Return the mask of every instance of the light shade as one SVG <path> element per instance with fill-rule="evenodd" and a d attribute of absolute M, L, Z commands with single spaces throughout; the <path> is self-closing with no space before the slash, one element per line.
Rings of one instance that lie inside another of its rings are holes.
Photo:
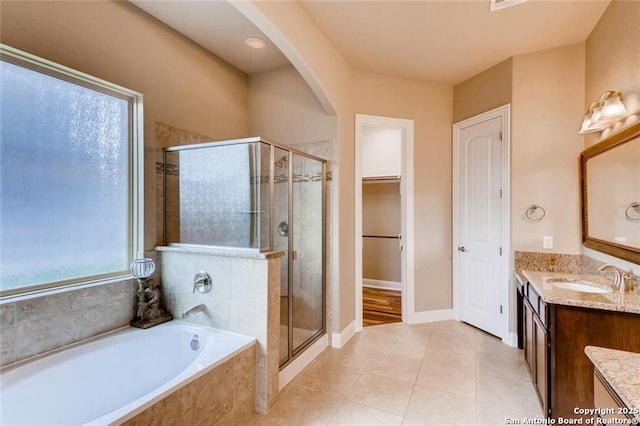
<path fill-rule="evenodd" d="M 579 132 L 581 134 L 597 132 L 603 130 L 607 125 L 603 122 L 599 121 L 599 117 L 601 116 L 602 112 L 602 102 L 596 101 L 590 105 L 589 109 L 585 115 L 582 124 L 581 128 Z"/>
<path fill-rule="evenodd" d="M 134 259 L 131 265 L 130 270 L 133 276 L 138 279 L 145 279 L 150 277 L 153 273 L 155 269 L 155 264 L 153 259 L 149 258 Z"/>
<path fill-rule="evenodd" d="M 626 109 L 619 96 L 615 95 L 606 99 L 602 108 L 601 119 L 608 119 L 622 116 L 627 114 Z"/>

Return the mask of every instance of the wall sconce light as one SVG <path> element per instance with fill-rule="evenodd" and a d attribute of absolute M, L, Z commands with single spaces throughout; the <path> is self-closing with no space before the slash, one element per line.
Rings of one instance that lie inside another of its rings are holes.
<path fill-rule="evenodd" d="M 606 91 L 601 95 L 597 101 L 593 101 L 584 117 L 579 133 L 582 134 L 602 131 L 617 122 L 619 118 L 626 116 L 627 112 L 625 107 L 621 100 L 623 95 L 617 91 Z"/>

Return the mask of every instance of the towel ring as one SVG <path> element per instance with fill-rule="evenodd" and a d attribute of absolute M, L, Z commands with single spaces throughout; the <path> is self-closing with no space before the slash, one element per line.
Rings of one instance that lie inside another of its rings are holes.
<path fill-rule="evenodd" d="M 525 214 L 526 218 L 530 220 L 531 221 L 540 221 L 545 217 L 546 213 L 545 209 L 539 205 L 533 204 L 526 210 Z M 535 216 L 536 212 L 536 211 L 541 210 L 542 214 L 538 217 Z"/>
<path fill-rule="evenodd" d="M 632 217 L 629 213 L 632 209 L 637 210 L 640 214 L 640 202 L 632 202 L 626 209 L 625 211 L 625 215 L 628 220 L 636 221 L 640 221 L 640 216 L 636 217 Z"/>

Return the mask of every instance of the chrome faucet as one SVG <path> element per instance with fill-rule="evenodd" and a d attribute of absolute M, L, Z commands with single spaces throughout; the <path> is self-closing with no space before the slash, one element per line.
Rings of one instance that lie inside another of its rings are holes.
<path fill-rule="evenodd" d="M 618 287 L 621 292 L 625 292 L 627 289 L 632 277 L 629 273 L 620 270 L 614 266 L 609 264 L 606 264 L 598 268 L 598 270 L 603 272 L 607 270 L 612 270 L 614 273 L 614 283 L 616 287 Z"/>
<path fill-rule="evenodd" d="M 193 307 L 183 312 L 181 318 L 184 319 L 186 318 L 193 313 L 202 312 L 206 310 L 206 306 L 204 304 L 200 304 L 198 305 Z"/>

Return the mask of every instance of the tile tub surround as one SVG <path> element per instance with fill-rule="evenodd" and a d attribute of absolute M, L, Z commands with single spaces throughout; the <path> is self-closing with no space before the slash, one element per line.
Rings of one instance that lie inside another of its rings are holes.
<path fill-rule="evenodd" d="M 574 274 L 584 274 L 599 275 L 603 274 L 598 269 L 606 263 L 584 255 L 553 253 L 529 252 L 515 251 L 514 262 L 514 272 L 522 278 L 522 271 L 525 270 L 545 272 L 556 272 Z M 631 287 L 640 295 L 640 276 L 633 275 Z"/>
<path fill-rule="evenodd" d="M 194 247 L 184 248 L 164 247 L 156 247 L 160 260 L 160 270 L 165 306 L 175 317 L 180 318 L 183 311 L 202 303 L 207 307 L 206 311 L 193 314 L 185 320 L 254 337 L 258 340 L 256 363 L 256 412 L 264 414 L 269 409 L 278 393 L 279 356 L 280 264 L 282 252 L 259 253 L 226 249 L 216 250 Z M 193 276 L 200 271 L 206 271 L 212 278 L 212 290 L 208 293 L 193 292 Z"/>
<path fill-rule="evenodd" d="M 548 303 L 621 312 L 640 314 L 640 294 L 633 292 L 626 292 L 622 295 L 616 288 L 612 287 L 612 282 L 601 275 L 579 274 L 570 274 L 554 272 L 543 272 L 523 270 L 522 273 L 526 279 L 535 289 L 538 294 Z M 610 293 L 589 293 L 556 288 L 547 282 L 548 278 L 573 279 L 581 279 L 590 281 L 604 288 L 612 289 Z"/>
<path fill-rule="evenodd" d="M 135 280 L 125 280 L 112 283 L 51 291 L 41 295 L 20 296 L 3 301 L 0 305 L 0 367 L 34 356 L 128 325 L 133 318 L 135 302 Z"/>
<path fill-rule="evenodd" d="M 591 346 L 586 346 L 585 352 L 594 365 L 624 403 L 628 408 L 640 408 L 640 353 L 623 351 Z M 640 414 L 636 414 L 636 418 L 640 421 Z"/>
<path fill-rule="evenodd" d="M 134 417 L 122 424 L 126 426 L 143 426 L 159 424 L 211 425 L 246 425 L 251 424 L 258 418 L 254 410 L 255 399 L 256 347 L 252 346 L 203 375 L 170 394 Z"/>

